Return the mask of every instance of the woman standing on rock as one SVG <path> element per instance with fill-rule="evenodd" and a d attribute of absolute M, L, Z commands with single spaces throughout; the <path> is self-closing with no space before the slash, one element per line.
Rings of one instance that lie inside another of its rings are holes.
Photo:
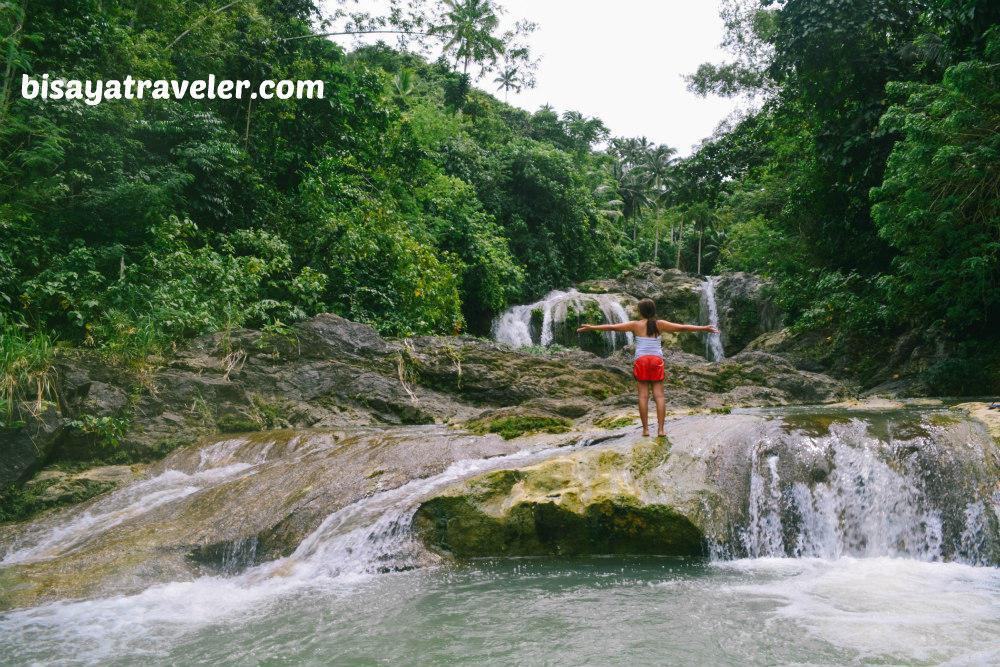
<path fill-rule="evenodd" d="M 636 343 L 633 373 L 637 381 L 639 410 L 644 436 L 649 436 L 648 421 L 648 408 L 649 388 L 652 387 L 657 411 L 658 437 L 664 436 L 665 404 L 663 385 L 665 375 L 660 336 L 661 332 L 695 332 L 720 333 L 716 327 L 710 325 L 702 326 L 677 324 L 664 320 L 657 320 L 655 316 L 655 303 L 647 298 L 638 301 L 638 310 L 643 319 L 617 324 L 583 325 L 576 331 L 581 332 L 593 330 L 600 331 L 631 332 L 634 336 Z"/>

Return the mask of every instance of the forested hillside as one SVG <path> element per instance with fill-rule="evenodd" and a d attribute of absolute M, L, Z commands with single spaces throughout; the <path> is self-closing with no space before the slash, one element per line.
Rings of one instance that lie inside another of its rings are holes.
<path fill-rule="evenodd" d="M 830 2 L 807 0 L 736 2 L 723 2 L 728 29 L 727 44 L 737 57 L 729 63 L 703 66 L 690 80 L 692 90 L 757 98 L 760 108 L 708 141 L 684 167 L 709 186 L 698 200 L 708 201 L 727 229 L 722 266 L 759 273 L 779 281 L 779 300 L 796 329 L 818 328 L 859 361 L 850 370 L 863 378 L 868 369 L 918 344 L 938 351 L 938 363 L 928 369 L 928 384 L 941 393 L 987 393 L 1000 387 L 1000 79 L 1000 4 L 965 0 Z"/>
<path fill-rule="evenodd" d="M 348 51 L 322 36 L 312 0 L 164 0 L 0 1 L 3 64 L 0 110 L 0 400 L 9 419 L 16 399 L 45 392 L 44 372 L 54 344 L 94 348 L 111 364 L 143 363 L 199 333 L 249 325 L 277 332 L 296 319 L 326 311 L 372 325 L 383 335 L 487 333 L 491 319 L 508 305 L 584 279 L 604 277 L 643 260 L 705 274 L 744 269 L 774 280 L 789 326 L 825 332 L 831 346 L 877 357 L 909 330 L 948 344 L 949 357 L 936 367 L 942 392 L 988 392 L 998 384 L 1000 209 L 1000 9 L 993 3 L 954 0 L 853 2 L 727 0 L 723 5 L 733 63 L 703 66 L 690 81 L 700 93 L 752 96 L 758 105 L 680 161 L 673 148 L 617 136 L 585 110 L 520 110 L 503 99 L 530 80 L 530 55 L 501 34 L 490 0 L 436 2 L 438 23 L 413 26 L 394 14 L 377 26 L 410 30 L 445 46 L 438 61 L 382 44 Z M 323 99 L 105 99 L 101 104 L 23 98 L 23 75 L 40 79 L 119 80 L 323 80 Z M 864 375 L 866 364 L 835 370 Z"/>

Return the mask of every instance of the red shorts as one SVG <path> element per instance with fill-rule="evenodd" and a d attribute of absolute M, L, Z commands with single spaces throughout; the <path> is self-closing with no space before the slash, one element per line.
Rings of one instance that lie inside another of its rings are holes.
<path fill-rule="evenodd" d="M 652 382 L 664 380 L 665 375 L 663 358 L 655 355 L 647 355 L 638 358 L 635 362 L 633 371 L 635 378 L 639 381 L 647 381 Z"/>

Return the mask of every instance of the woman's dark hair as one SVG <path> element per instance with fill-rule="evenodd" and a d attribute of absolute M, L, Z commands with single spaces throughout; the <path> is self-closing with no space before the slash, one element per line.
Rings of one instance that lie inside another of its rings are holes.
<path fill-rule="evenodd" d="M 638 308 L 640 315 L 647 319 L 646 335 L 650 337 L 654 337 L 659 335 L 656 317 L 655 304 L 651 299 L 645 298 L 638 302 Z"/>

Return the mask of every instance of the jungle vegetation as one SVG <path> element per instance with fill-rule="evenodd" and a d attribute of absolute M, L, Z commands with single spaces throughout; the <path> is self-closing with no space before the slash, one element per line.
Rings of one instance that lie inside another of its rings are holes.
<path fill-rule="evenodd" d="M 249 326 L 277 329 L 321 311 L 372 324 L 383 335 L 487 333 L 492 318 L 503 309 L 579 280 L 609 276 L 642 261 L 704 274 L 743 269 L 771 278 L 790 326 L 821 329 L 842 346 L 882 344 L 911 330 L 932 331 L 954 349 L 943 387 L 958 394 L 997 388 L 1000 327 L 1000 6 L 968 0 L 724 0 L 730 63 L 702 65 L 689 79 L 696 93 L 743 96 L 748 111 L 726 123 L 691 155 L 678 160 L 675 148 L 612 134 L 600 119 L 545 106 L 530 113 L 506 103 L 510 92 L 535 83 L 527 20 L 503 34 L 494 0 L 410 3 L 427 11 L 370 16 L 349 0 L 340 2 L 344 31 L 395 30 L 417 49 L 384 42 L 349 50 L 326 38 L 314 0 L 73 0 L 0 0 L 0 402 L 1 414 L 34 388 L 54 343 L 93 348 L 115 363 L 145 363 L 200 333 Z M 324 99 L 47 101 L 21 97 L 23 75 L 83 80 L 144 79 L 323 80 Z M 419 47 L 433 44 L 442 54 L 435 60 Z"/>

